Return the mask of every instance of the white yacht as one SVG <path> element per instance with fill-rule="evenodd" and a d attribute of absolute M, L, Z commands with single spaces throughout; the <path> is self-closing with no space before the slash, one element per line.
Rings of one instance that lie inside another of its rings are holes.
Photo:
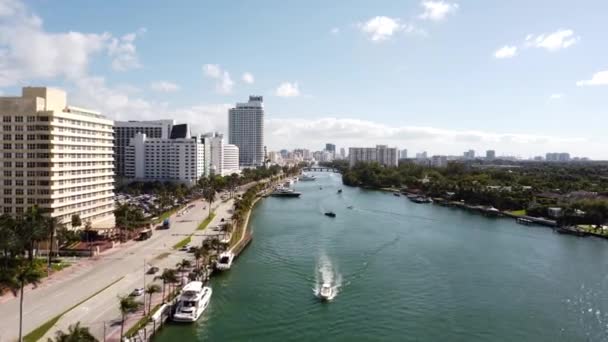
<path fill-rule="evenodd" d="M 226 244 L 230 243 L 232 235 L 231 233 L 225 233 L 220 240 L 220 243 Z"/>
<path fill-rule="evenodd" d="M 193 281 L 184 286 L 179 297 L 176 310 L 172 320 L 179 322 L 196 322 L 208 305 L 212 294 L 212 289 L 209 287 L 204 287 L 202 282 L 198 281 Z"/>
<path fill-rule="evenodd" d="M 328 283 L 323 283 L 323 284 L 320 289 L 318 295 L 321 300 L 326 300 L 324 301 L 330 300 L 333 298 L 334 294 L 334 290 L 330 284 Z"/>
<path fill-rule="evenodd" d="M 303 175 L 298 179 L 301 181 L 312 181 L 316 180 L 316 177 L 313 175 L 309 175 L 305 174 Z"/>
<path fill-rule="evenodd" d="M 232 263 L 234 259 L 234 255 L 231 251 L 228 251 L 221 253 L 218 258 L 215 265 L 216 269 L 221 270 L 227 270 L 231 268 Z"/>

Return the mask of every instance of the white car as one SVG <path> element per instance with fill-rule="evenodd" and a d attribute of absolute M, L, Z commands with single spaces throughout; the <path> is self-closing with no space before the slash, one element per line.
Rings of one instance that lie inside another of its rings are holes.
<path fill-rule="evenodd" d="M 135 288 L 131 294 L 131 296 L 135 297 L 140 296 L 144 294 L 144 288 L 136 288 L 136 290 Z"/>

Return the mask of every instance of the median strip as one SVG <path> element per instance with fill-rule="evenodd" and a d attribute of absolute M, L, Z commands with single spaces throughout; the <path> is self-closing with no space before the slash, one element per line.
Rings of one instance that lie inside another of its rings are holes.
<path fill-rule="evenodd" d="M 31 332 L 24 336 L 23 340 L 26 342 L 35 342 L 41 339 L 57 322 L 62 316 L 105 290 L 118 282 L 124 278 L 124 275 L 113 282 L 78 303 L 46 322 L 41 325 L 37 328 L 31 331 Z"/>
<path fill-rule="evenodd" d="M 185 238 L 184 239 L 177 243 L 173 246 L 173 249 L 179 249 L 185 246 L 191 242 L 192 237 L 190 236 L 189 236 Z"/>
<path fill-rule="evenodd" d="M 198 230 L 204 230 L 215 217 L 216 216 L 215 212 L 211 212 L 211 214 L 204 220 L 200 223 L 197 229 Z"/>

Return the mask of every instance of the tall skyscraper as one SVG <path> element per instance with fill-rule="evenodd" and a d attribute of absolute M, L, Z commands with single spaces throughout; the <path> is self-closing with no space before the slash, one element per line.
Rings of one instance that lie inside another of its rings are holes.
<path fill-rule="evenodd" d="M 473 150 L 468 150 L 470 151 L 465 151 L 463 154 L 464 159 L 470 160 L 475 159 L 475 151 Z"/>
<path fill-rule="evenodd" d="M 147 139 L 168 139 L 171 133 L 172 128 L 175 124 L 175 120 L 155 120 L 153 121 L 116 121 L 114 125 L 114 142 L 115 172 L 117 177 L 125 177 L 125 164 L 126 150 L 130 143 L 130 139 L 136 136 L 136 134 L 141 133 L 145 134 Z"/>
<path fill-rule="evenodd" d="M 21 97 L 0 97 L 0 113 L 2 124 L 3 143 L 0 155 L 1 180 L 0 203 L 2 213 L 21 215 L 30 207 L 37 205 L 48 215 L 55 217 L 63 224 L 70 228 L 72 215 L 79 215 L 83 222 L 90 222 L 94 228 L 114 228 L 114 182 L 113 121 L 106 118 L 97 112 L 67 105 L 67 94 L 61 90 L 43 87 L 24 87 Z"/>
<path fill-rule="evenodd" d="M 250 96 L 248 103 L 237 103 L 235 108 L 229 109 L 229 143 L 236 145 L 239 149 L 239 163 L 243 166 L 258 166 L 263 164 L 264 160 L 264 117 L 263 96 Z"/>
<path fill-rule="evenodd" d="M 340 153 L 341 159 L 346 159 L 346 153 L 345 148 L 341 147 L 343 148 L 340 148 Z"/>
<path fill-rule="evenodd" d="M 327 143 L 325 146 L 325 150 L 331 154 L 332 158 L 335 158 L 336 150 L 336 146 L 335 144 Z"/>
<path fill-rule="evenodd" d="M 495 151 L 493 150 L 487 150 L 486 153 L 486 159 L 489 160 L 494 160 L 496 157 Z"/>
<path fill-rule="evenodd" d="M 402 149 L 400 152 L 400 159 L 407 159 L 408 157 L 408 150 L 406 149 Z"/>

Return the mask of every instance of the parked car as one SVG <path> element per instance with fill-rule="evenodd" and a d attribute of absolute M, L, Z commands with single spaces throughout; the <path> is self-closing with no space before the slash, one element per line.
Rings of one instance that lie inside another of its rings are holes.
<path fill-rule="evenodd" d="M 182 247 L 181 246 L 180 251 L 188 251 L 190 247 L 189 245 L 186 245 Z"/>
<path fill-rule="evenodd" d="M 159 268 L 155 266 L 151 267 L 150 267 L 147 272 L 149 274 L 154 274 L 158 272 L 159 270 Z"/>
<path fill-rule="evenodd" d="M 221 227 L 219 226 L 215 226 L 211 229 L 214 231 L 220 231 L 221 229 Z"/>
<path fill-rule="evenodd" d="M 130 295 L 136 297 L 136 296 L 140 296 L 144 294 L 144 288 L 142 287 L 143 288 L 138 288 L 134 289 Z"/>
<path fill-rule="evenodd" d="M 226 220 L 223 218 L 221 218 L 221 222 L 224 222 Z"/>

